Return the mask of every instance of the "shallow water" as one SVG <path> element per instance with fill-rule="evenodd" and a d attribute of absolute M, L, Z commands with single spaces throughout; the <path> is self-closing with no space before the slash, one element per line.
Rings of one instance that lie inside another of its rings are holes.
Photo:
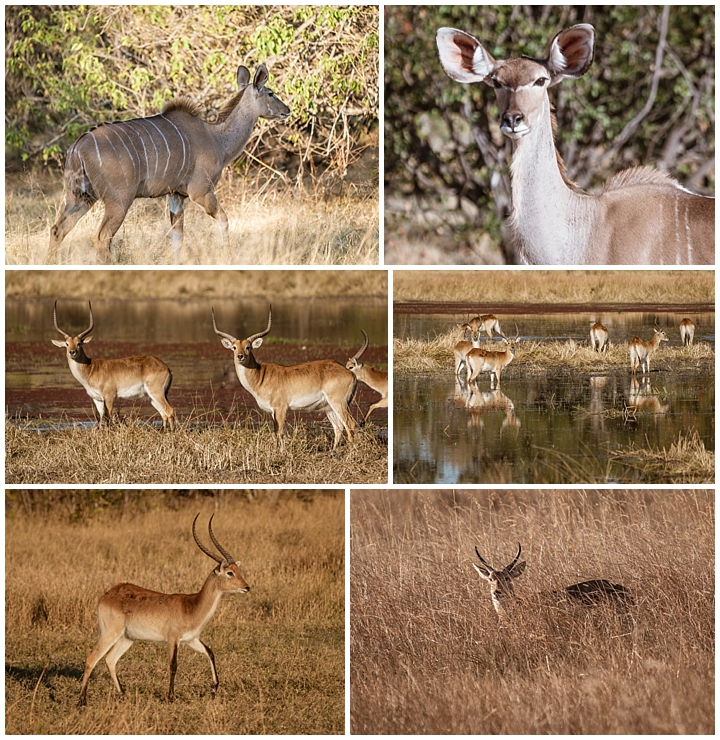
<path fill-rule="evenodd" d="M 621 447 L 668 448 L 679 436 L 696 429 L 706 448 L 714 450 L 714 374 L 712 368 L 687 367 L 679 371 L 666 369 L 659 349 L 649 375 L 633 380 L 628 369 L 598 373 L 555 367 L 544 373 L 528 373 L 522 369 L 521 351 L 503 374 L 501 389 L 492 390 L 488 375 L 480 375 L 477 391 L 470 392 L 464 379 L 455 382 L 450 362 L 446 374 L 396 374 L 394 381 L 394 483 L 557 483 L 615 479 L 618 470 L 610 465 L 611 452 Z M 679 331 L 669 329 L 684 317 L 650 314 L 519 316 L 504 320 L 503 330 L 514 335 L 516 322 L 523 339 L 570 338 L 588 344 L 583 332 L 596 317 L 610 329 L 611 342 L 622 342 L 635 335 L 650 336 L 655 319 L 668 330 L 673 345 L 679 345 Z M 452 318 L 401 316 L 395 325 L 395 336 L 433 336 L 452 327 Z M 698 327 L 696 339 L 714 344 L 714 315 L 692 316 Z M 633 475 L 632 471 L 622 470 L 624 477 Z"/>
<path fill-rule="evenodd" d="M 138 355 L 155 355 L 168 364 L 174 374 L 169 400 L 179 418 L 209 410 L 202 420 L 212 424 L 233 410 L 233 420 L 249 416 L 259 421 L 269 417 L 258 410 L 254 399 L 241 387 L 233 368 L 231 351 L 224 349 L 212 328 L 211 307 L 215 309 L 218 329 L 241 338 L 266 329 L 268 302 L 255 298 L 246 300 L 93 300 L 94 330 L 85 351 L 90 358 L 128 357 Z M 53 327 L 53 300 L 6 300 L 6 412 L 9 417 L 57 423 L 93 419 L 93 403 L 69 370 L 64 349 L 55 347 L 50 340 L 62 338 Z M 362 346 L 361 328 L 367 332 L 371 341 L 362 361 L 381 368 L 387 367 L 387 309 L 385 301 L 369 299 L 273 300 L 273 328 L 255 354 L 259 361 L 292 364 L 317 359 L 333 359 L 343 363 Z M 58 326 L 69 334 L 76 334 L 89 326 L 87 301 L 58 300 Z M 148 399 L 117 401 L 123 412 L 134 406 L 133 416 L 160 421 Z M 363 414 L 379 394 L 359 383 L 357 398 Z M 386 409 L 374 410 L 371 420 L 385 423 Z"/>

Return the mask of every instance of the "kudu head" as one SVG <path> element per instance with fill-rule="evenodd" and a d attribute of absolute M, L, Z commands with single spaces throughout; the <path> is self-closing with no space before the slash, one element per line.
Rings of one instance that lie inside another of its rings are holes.
<path fill-rule="evenodd" d="M 474 548 L 481 565 L 473 564 L 473 566 L 483 579 L 490 584 L 491 594 L 494 608 L 501 617 L 506 608 L 506 602 L 508 598 L 512 598 L 514 592 L 512 580 L 524 572 L 526 565 L 526 561 L 518 562 L 521 554 L 521 547 L 519 543 L 517 553 L 512 561 L 501 570 L 495 570 L 482 558 L 477 547 Z"/>
<path fill-rule="evenodd" d="M 55 300 L 53 316 L 55 329 L 65 338 L 64 341 L 51 340 L 55 346 L 66 349 L 68 359 L 81 363 L 88 360 L 84 352 L 83 345 L 91 340 L 93 336 L 88 336 L 94 327 L 94 323 L 92 310 L 90 301 L 89 304 L 90 324 L 88 328 L 74 337 L 67 334 L 59 328 L 57 321 L 57 302 Z"/>
<path fill-rule="evenodd" d="M 227 106 L 232 108 L 234 103 L 246 95 L 251 96 L 252 106 L 257 117 L 271 120 L 287 118 L 290 114 L 290 109 L 276 96 L 274 92 L 265 86 L 269 76 L 267 67 L 262 63 L 256 71 L 254 79 L 250 85 L 250 72 L 243 64 L 238 68 L 237 79 L 239 92 L 235 99 Z M 251 101 L 244 101 L 245 104 Z"/>
<path fill-rule="evenodd" d="M 477 317 L 460 326 L 463 331 L 463 337 L 467 336 L 468 331 L 470 335 L 470 341 L 476 344 L 479 342 L 480 334 L 484 327 L 482 320 L 478 317 Z"/>
<path fill-rule="evenodd" d="M 240 563 L 218 542 L 213 533 L 211 524 L 214 514 L 210 518 L 208 525 L 209 536 L 212 542 L 223 557 L 221 558 L 201 543 L 196 534 L 196 522 L 199 516 L 199 512 L 193 521 L 192 528 L 192 534 L 199 549 L 218 564 L 213 573 L 216 578 L 216 584 L 219 591 L 233 593 L 237 592 L 244 593 L 248 592 L 250 588 L 239 569 Z"/>
<path fill-rule="evenodd" d="M 231 335 L 220 331 L 217 328 L 215 319 L 214 308 L 212 308 L 212 315 L 213 327 L 216 334 L 221 337 L 221 342 L 223 346 L 233 352 L 234 361 L 243 367 L 248 368 L 257 368 L 258 364 L 254 357 L 252 350 L 258 348 L 262 345 L 263 337 L 267 335 L 271 330 L 272 316 L 272 310 L 270 305 L 267 328 L 264 331 L 254 334 L 243 340 L 239 340 Z"/>
<path fill-rule="evenodd" d="M 362 368 L 363 365 L 359 361 L 361 357 L 364 353 L 369 345 L 369 340 L 368 336 L 364 330 L 361 331 L 364 337 L 364 341 L 362 346 L 347 362 L 345 367 L 349 370 L 356 370 Z"/>
<path fill-rule="evenodd" d="M 495 60 L 475 37 L 469 34 L 453 28 L 440 28 L 436 39 L 441 63 L 448 76 L 461 83 L 482 82 L 494 87 L 500 110 L 502 133 L 513 139 L 519 139 L 528 134 L 542 115 L 549 114 L 549 101 L 546 90 L 567 77 L 577 78 L 585 74 L 592 64 L 594 53 L 594 28 L 587 24 L 579 24 L 558 33 L 551 42 L 547 59 L 524 57 L 507 60 Z"/>

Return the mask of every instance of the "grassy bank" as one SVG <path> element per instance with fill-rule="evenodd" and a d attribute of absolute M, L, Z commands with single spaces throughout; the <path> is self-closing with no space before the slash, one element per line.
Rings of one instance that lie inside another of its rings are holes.
<path fill-rule="evenodd" d="M 280 298 L 324 298 L 334 296 L 358 296 L 387 297 L 387 271 L 377 270 L 255 270 L 170 270 L 156 271 L 134 270 L 31 270 L 7 271 L 5 277 L 6 298 L 77 297 L 77 286 L 82 285 L 83 295 L 102 295 L 105 299 L 154 298 L 185 299 L 218 297 L 227 298 L 246 298 L 250 296 L 274 296 Z"/>
<path fill-rule="evenodd" d="M 646 303 L 651 305 L 675 303 L 688 304 L 714 301 L 714 271 L 604 270 L 574 270 L 546 271 L 516 270 L 409 271 L 395 270 L 393 280 L 395 301 L 476 302 L 481 305 L 509 303 L 576 303 L 587 304 L 618 303 Z"/>
<path fill-rule="evenodd" d="M 188 201 L 185 213 L 184 242 L 177 264 L 328 265 L 378 264 L 379 227 L 377 188 L 357 188 L 341 194 L 305 191 L 282 185 L 247 184 L 240 178 L 235 178 L 232 188 L 219 189 L 218 198 L 229 219 L 229 244 L 223 245 L 218 224 L 198 206 Z M 43 194 L 43 188 L 29 183 L 27 187 L 6 190 L 6 225 L 5 258 L 8 265 L 47 265 L 50 228 L 63 208 L 63 190 L 58 188 L 48 200 Z M 170 222 L 166 198 L 136 200 L 110 246 L 115 263 L 131 265 L 176 264 L 170 236 Z M 100 203 L 83 217 L 62 243 L 58 253 L 58 264 L 98 264 L 98 256 L 92 240 L 99 227 L 104 211 Z"/>
<path fill-rule="evenodd" d="M 629 370 L 629 346 L 627 342 L 612 344 L 606 353 L 597 353 L 589 347 L 571 339 L 563 341 L 555 340 L 518 342 L 515 357 L 510 367 L 514 373 L 526 373 L 541 372 L 547 368 L 567 367 L 591 372 L 625 369 Z M 394 372 L 414 372 L 443 373 L 452 372 L 454 368 L 453 348 L 462 337 L 458 329 L 428 340 L 418 339 L 394 339 L 393 344 Z M 698 342 L 688 348 L 663 345 L 651 357 L 653 369 L 659 364 L 670 369 L 682 369 L 688 366 L 711 368 L 715 358 L 713 349 L 705 342 Z M 505 348 L 506 344 L 496 341 L 486 343 L 485 348 L 497 351 Z"/>
<path fill-rule="evenodd" d="M 361 734 L 686 734 L 714 732 L 714 561 L 714 508 L 712 491 L 435 491 L 354 491 L 351 495 L 351 732 Z M 625 585 L 636 603 L 627 613 L 607 608 L 574 611 L 536 608 L 537 594 L 590 578 L 603 578 Z M 528 569 L 514 583 L 518 600 L 512 604 L 510 625 L 500 630 L 487 585 L 474 571 L 475 545 L 494 568 L 501 568 L 511 561 L 520 541 Z"/>
<path fill-rule="evenodd" d="M 57 505 L 35 508 L 33 501 L 42 491 L 8 493 L 19 505 L 6 508 L 6 588 L 5 683 L 6 730 L 7 734 L 195 734 L 200 735 L 342 733 L 344 729 L 344 495 L 303 490 L 300 497 L 283 492 L 223 492 L 180 496 L 172 492 L 125 492 L 103 497 L 100 492 L 53 492 Z M 118 674 L 126 689 L 125 699 L 118 699 L 103 660 L 98 664 L 89 682 L 87 709 L 76 709 L 84 663 L 97 640 L 97 599 L 110 587 L 123 580 L 166 593 L 196 593 L 215 565 L 193 543 L 190 524 L 199 510 L 198 537 L 209 546 L 206 521 L 214 511 L 213 533 L 241 564 L 242 573 L 251 586 L 250 593 L 225 596 L 201 636 L 215 654 L 221 686 L 214 701 L 210 696 L 211 677 L 207 658 L 180 646 L 173 705 L 165 701 L 169 677 L 166 646 L 139 641 L 118 662 Z M 48 567 L 37 567 L 38 542 Z M 79 497 L 89 506 L 76 506 Z"/>
<path fill-rule="evenodd" d="M 387 444 L 372 433 L 372 424 L 367 430 L 359 429 L 352 444 L 344 441 L 332 452 L 332 433 L 329 423 L 293 423 L 284 428 L 282 445 L 278 445 L 270 425 L 224 425 L 198 430 L 197 419 L 185 419 L 174 433 L 165 434 L 145 424 L 114 424 L 105 429 L 72 428 L 64 430 L 34 431 L 20 421 L 6 422 L 5 437 L 6 450 L 5 467 L 6 483 L 13 484 L 251 484 L 321 484 L 368 483 L 383 484 L 387 482 Z"/>

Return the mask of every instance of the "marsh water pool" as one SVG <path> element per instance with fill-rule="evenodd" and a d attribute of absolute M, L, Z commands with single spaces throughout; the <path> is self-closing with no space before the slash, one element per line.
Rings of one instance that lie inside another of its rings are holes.
<path fill-rule="evenodd" d="M 649 375 L 632 377 L 628 366 L 599 372 L 571 367 L 553 367 L 542 370 L 522 368 L 522 340 L 570 339 L 587 345 L 590 322 L 599 320 L 609 329 L 611 343 L 627 342 L 634 335 L 650 338 L 655 321 L 667 330 L 672 346 L 680 346 L 678 322 L 688 314 L 697 326 L 695 340 L 709 343 L 714 349 L 714 313 L 668 313 L 650 311 L 578 313 L 498 315 L 506 335 L 522 335 L 514 361 L 503 371 L 501 388 L 493 389 L 486 374 L 480 377 L 477 389 L 470 391 L 463 377 L 455 380 L 451 359 L 445 372 L 419 373 L 394 373 L 394 482 L 404 484 L 510 483 L 577 483 L 602 480 L 613 482 L 618 476 L 617 463 L 611 464 L 612 452 L 620 448 L 667 449 L 682 435 L 696 432 L 708 450 L 714 450 L 714 364 L 687 363 L 678 370 L 663 363 L 662 348 L 654 354 Z M 431 337 L 450 330 L 456 321 L 451 315 L 395 315 L 395 337 Z M 643 481 L 643 471 L 621 470 L 623 480 Z"/>
<path fill-rule="evenodd" d="M 154 354 L 170 366 L 174 378 L 168 398 L 180 420 L 190 415 L 199 423 L 212 423 L 249 417 L 263 423 L 268 418 L 239 383 L 233 367 L 231 351 L 224 349 L 212 328 L 211 307 L 215 309 L 219 330 L 242 338 L 266 329 L 269 303 L 257 300 L 214 300 L 92 300 L 95 327 L 86 353 L 92 358 L 113 358 Z M 70 372 L 64 350 L 54 346 L 50 340 L 60 338 L 53 326 L 53 301 L 45 299 L 19 300 L 6 299 L 5 349 L 6 356 L 5 401 L 7 418 L 41 429 L 49 424 L 94 423 L 93 404 L 83 388 Z M 362 360 L 383 369 L 387 363 L 387 306 L 383 299 L 272 299 L 272 330 L 255 354 L 259 361 L 292 364 L 318 359 L 333 359 L 343 363 L 362 345 L 361 328 L 367 332 L 371 342 Z M 66 332 L 76 334 L 89 326 L 88 301 L 58 300 L 58 326 Z M 146 399 L 117 402 L 124 414 L 132 406 L 133 416 L 159 423 L 159 417 Z M 361 407 L 352 411 L 357 419 L 379 395 L 361 383 L 355 399 Z M 386 410 L 377 409 L 370 420 L 385 425 Z"/>

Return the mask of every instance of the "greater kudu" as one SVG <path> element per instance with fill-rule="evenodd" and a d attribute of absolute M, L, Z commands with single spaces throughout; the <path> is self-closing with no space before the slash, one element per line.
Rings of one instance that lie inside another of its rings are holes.
<path fill-rule="evenodd" d="M 167 103 L 160 114 L 151 117 L 101 124 L 82 135 L 69 149 L 65 169 L 65 208 L 51 229 L 48 261 L 56 262 L 58 246 L 83 215 L 99 200 L 104 203 L 105 214 L 94 240 L 101 263 L 111 263 L 110 242 L 122 223 L 135 198 L 168 196 L 175 261 L 182 243 L 185 201 L 188 196 L 219 222 L 223 241 L 228 239 L 228 219 L 214 192 L 223 169 L 241 155 L 259 118 L 275 119 L 288 117 L 290 111 L 265 84 L 269 76 L 265 65 L 259 65 L 251 85 L 249 69 L 241 65 L 237 73 L 238 92 L 222 109 L 215 124 L 200 119 L 198 106 L 187 98 L 178 98 Z"/>
<path fill-rule="evenodd" d="M 547 90 L 565 78 L 578 78 L 586 73 L 593 62 L 595 43 L 593 26 L 581 23 L 558 33 L 551 43 L 547 59 L 521 58 L 496 61 L 475 37 L 454 28 L 441 28 L 437 33 L 437 44 L 443 69 L 453 79 L 462 83 L 483 82 L 495 88 L 501 117 L 501 131 L 515 143 L 511 166 L 513 207 L 510 223 L 520 259 L 533 264 L 714 264 L 714 199 L 689 192 L 666 174 L 642 166 L 620 172 L 608 181 L 598 197 L 584 192 L 567 178 L 563 161 L 555 147 L 552 112 Z"/>

